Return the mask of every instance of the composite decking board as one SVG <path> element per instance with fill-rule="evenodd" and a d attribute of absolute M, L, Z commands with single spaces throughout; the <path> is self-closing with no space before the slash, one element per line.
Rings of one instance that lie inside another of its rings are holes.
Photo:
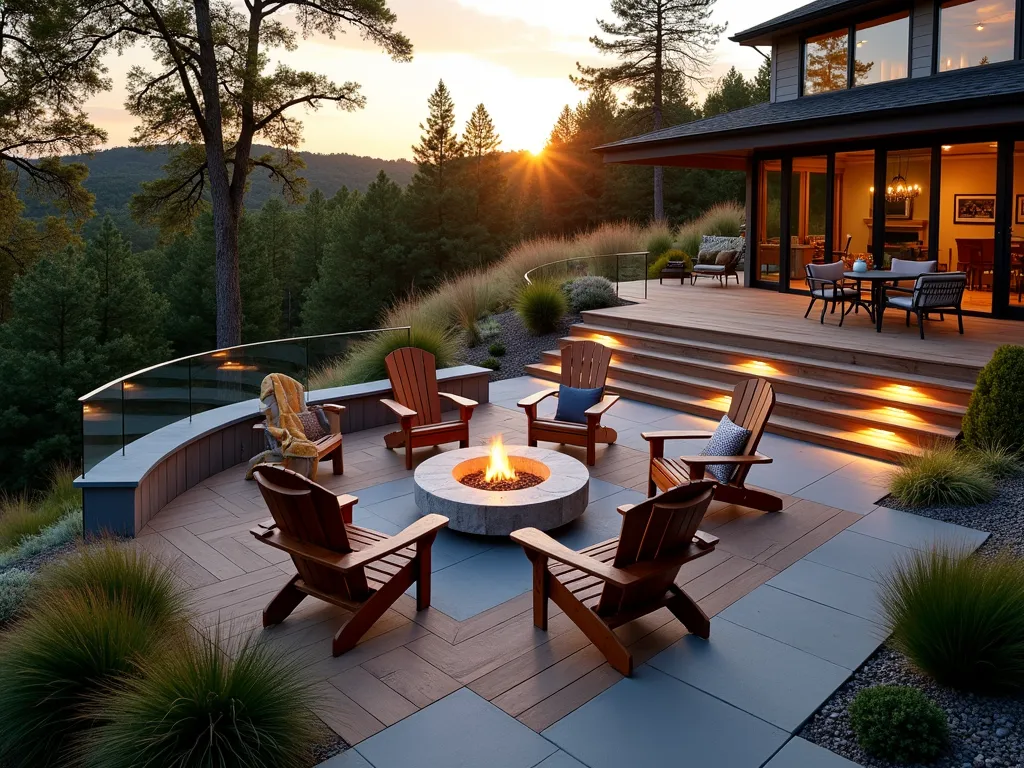
<path fill-rule="evenodd" d="M 460 623 L 434 608 L 417 613 L 413 597 L 405 595 L 371 629 L 357 647 L 336 659 L 330 656 L 330 640 L 348 614 L 342 609 L 307 598 L 285 622 L 264 633 L 259 629 L 263 606 L 293 571 L 288 555 L 259 544 L 248 532 L 255 522 L 269 517 L 256 490 L 242 480 L 245 465 L 237 465 L 201 482 L 170 502 L 150 523 L 135 544 L 172 561 L 176 558 L 197 610 L 196 624 L 220 629 L 227 638 L 255 631 L 266 641 L 298 657 L 307 674 L 327 694 L 320 717 L 353 744 L 419 708 L 406 695 L 424 702 L 441 694 L 446 678 L 506 707 L 531 729 L 542 730 L 621 679 L 558 608 L 550 606 L 550 630 L 545 633 L 533 627 L 531 595 L 526 592 Z M 683 566 L 676 582 L 699 594 L 701 607 L 710 613 L 723 609 L 783 568 L 782 561 L 823 542 L 858 518 L 814 502 L 783 496 L 788 513 L 761 513 L 721 503 L 712 504 L 703 527 L 723 539 L 718 551 Z M 362 473 L 337 477 L 324 472 L 319 479 L 335 493 L 345 493 L 410 476 L 402 467 L 402 453 L 379 449 L 385 426 L 353 436 L 351 449 L 372 451 Z M 665 610 L 615 629 L 640 664 L 681 638 L 686 630 Z M 647 453 L 618 445 L 592 469 L 593 478 L 611 473 L 623 487 L 646 485 Z M 498 430 L 510 436 L 523 417 L 516 411 L 490 406 L 479 411 L 473 439 Z M 756 530 L 768 544 L 764 563 L 729 552 L 730 536 L 736 549 L 747 555 Z M 266 565 L 246 573 L 245 567 L 259 564 L 241 551 L 266 559 Z M 359 536 L 366 544 L 375 537 L 368 533 Z"/>

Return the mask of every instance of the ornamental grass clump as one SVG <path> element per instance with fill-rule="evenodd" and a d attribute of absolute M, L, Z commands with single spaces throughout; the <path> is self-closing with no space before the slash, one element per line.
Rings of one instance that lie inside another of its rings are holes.
<path fill-rule="evenodd" d="M 990 501 L 996 494 L 995 481 L 971 451 L 959 450 L 950 442 L 925 451 L 921 455 L 906 457 L 899 468 L 894 471 L 890 479 L 890 492 L 900 502 L 911 507 L 934 506 L 970 506 Z"/>
<path fill-rule="evenodd" d="M 72 484 L 78 472 L 68 465 L 59 465 L 51 472 L 47 491 L 38 498 L 31 498 L 26 495 L 8 496 L 0 497 L 0 551 L 15 547 L 28 537 L 37 535 L 43 530 L 53 525 L 70 512 L 81 507 L 81 492 Z"/>
<path fill-rule="evenodd" d="M 1021 455 L 1019 451 L 1009 449 L 999 445 L 985 445 L 967 449 L 974 460 L 985 474 L 997 481 L 1019 476 L 1024 472 L 1024 465 L 1021 461 Z"/>
<path fill-rule="evenodd" d="M 964 689 L 998 693 L 1024 690 L 1024 561 L 1007 553 L 993 558 L 974 556 L 966 546 L 947 547 L 909 554 L 883 577 L 880 586 L 880 599 L 886 626 L 891 632 L 890 644 L 908 658 L 916 667 L 942 684 Z"/>
<path fill-rule="evenodd" d="M 851 725 L 862 748 L 871 755 L 900 763 L 930 763 L 944 752 L 949 742 L 949 729 L 945 713 L 921 692 L 911 687 L 883 685 L 865 689 L 858 693 L 849 707 Z"/>
<path fill-rule="evenodd" d="M 127 679 L 113 689 L 112 695 L 94 713 L 103 720 L 85 739 L 85 765 L 94 768 L 132 768 L 150 766 L 241 768 L 298 768 L 312 764 L 311 749 L 324 733 L 311 712 L 315 696 L 295 654 L 250 639 L 225 651 L 219 637 L 196 636 L 182 642 L 167 653 L 142 661 L 141 674 Z"/>
<path fill-rule="evenodd" d="M 79 737 L 95 724 L 95 718 L 87 713 L 97 698 L 114 682 L 136 674 L 141 661 L 152 656 L 168 638 L 171 618 L 139 605 L 131 605 L 126 601 L 111 601 L 102 591 L 44 592 L 34 595 L 28 613 L 6 634 L 0 648 L 0 761 L 11 768 L 72 765 L 79 747 Z"/>
<path fill-rule="evenodd" d="M 41 572 L 39 579 L 39 587 L 49 593 L 92 593 L 104 596 L 107 600 L 135 613 L 153 617 L 157 621 L 171 622 L 185 614 L 185 597 L 171 569 L 150 556 L 130 546 L 108 540 L 81 549 L 63 560 L 54 561 Z"/>
<path fill-rule="evenodd" d="M 565 295 L 557 284 L 543 281 L 526 284 L 522 287 L 516 301 L 516 311 L 529 332 L 534 335 L 542 335 L 554 332 L 567 311 L 568 303 Z"/>

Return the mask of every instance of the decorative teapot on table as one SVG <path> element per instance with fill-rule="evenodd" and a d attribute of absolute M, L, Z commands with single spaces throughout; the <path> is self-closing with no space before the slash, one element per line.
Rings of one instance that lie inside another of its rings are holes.
<path fill-rule="evenodd" d="M 866 261 L 863 257 L 858 257 L 853 264 L 853 271 L 858 273 L 862 273 L 868 271 L 868 265 Z"/>

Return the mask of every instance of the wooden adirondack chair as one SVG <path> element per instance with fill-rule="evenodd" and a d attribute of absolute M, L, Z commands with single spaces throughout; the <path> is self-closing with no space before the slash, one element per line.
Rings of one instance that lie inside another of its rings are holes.
<path fill-rule="evenodd" d="M 279 624 L 309 595 L 350 610 L 354 613 L 334 636 L 332 653 L 337 656 L 354 647 L 362 636 L 411 585 L 417 585 L 417 609 L 422 610 L 430 606 L 431 547 L 438 530 L 448 525 L 448 518 L 434 514 L 423 516 L 393 537 L 352 525 L 352 509 L 358 498 L 345 495 L 339 496 L 299 474 L 275 465 L 260 465 L 253 473 L 273 517 L 250 531 L 256 539 L 290 554 L 297 573 L 275 596 L 263 611 L 263 627 Z"/>
<path fill-rule="evenodd" d="M 542 630 L 547 628 L 549 598 L 554 601 L 606 657 L 611 665 L 625 676 L 632 675 L 633 657 L 613 631 L 617 627 L 666 606 L 694 634 L 706 639 L 711 635 L 709 617 L 674 581 L 682 565 L 713 551 L 719 539 L 697 530 L 713 497 L 714 481 L 698 481 L 637 504 L 618 508 L 623 517 L 620 536 L 576 552 L 564 546 L 540 530 L 531 527 L 513 532 L 511 538 L 522 545 L 533 566 L 534 624 Z"/>
<path fill-rule="evenodd" d="M 689 456 L 672 459 L 663 457 L 665 440 L 710 438 L 713 433 L 692 431 L 663 431 L 642 433 L 642 437 L 650 443 L 650 461 L 648 495 L 653 496 L 656 490 L 665 490 L 704 478 L 706 465 L 711 464 L 730 464 L 738 466 L 729 484 L 719 484 L 715 491 L 715 499 L 770 512 L 780 511 L 783 505 L 782 498 L 766 492 L 745 487 L 745 480 L 752 465 L 772 463 L 772 459 L 757 452 L 757 447 L 775 403 L 775 395 L 771 384 L 763 379 L 750 379 L 735 386 L 728 415 L 731 421 L 752 433 L 739 456 Z"/>
<path fill-rule="evenodd" d="M 620 399 L 618 395 L 605 395 L 601 401 L 586 411 L 586 424 L 536 418 L 538 405 L 546 398 L 558 395 L 558 388 L 553 388 L 538 392 L 519 401 L 518 406 L 525 409 L 528 423 L 528 445 L 534 448 L 539 440 L 585 447 L 587 451 L 586 460 L 589 467 L 596 463 L 596 443 L 611 444 L 617 440 L 617 433 L 613 428 L 600 426 L 601 416 Z M 611 358 L 611 350 L 598 342 L 586 340 L 568 342 L 561 350 L 561 385 L 577 388 L 590 388 L 605 387 L 608 368 Z"/>
<path fill-rule="evenodd" d="M 401 430 L 385 435 L 385 444 L 389 450 L 405 446 L 405 469 L 412 469 L 412 450 L 419 447 L 434 446 L 459 441 L 461 449 L 469 446 L 469 422 L 478 403 L 470 399 L 438 390 L 435 356 L 418 348 L 406 347 L 394 351 L 386 357 L 385 362 L 395 399 L 381 399 L 381 403 L 398 415 Z M 459 406 L 459 419 L 455 421 L 441 421 L 441 400 L 442 396 Z"/>
<path fill-rule="evenodd" d="M 344 471 L 343 446 L 343 437 L 341 429 L 341 415 L 346 410 L 345 406 L 338 404 L 323 404 L 319 406 L 324 412 L 328 420 L 329 430 L 327 434 L 315 441 L 320 462 L 329 455 L 332 459 L 332 473 L 340 476 Z M 267 434 L 266 419 L 253 425 L 253 430 L 261 434 Z M 288 458 L 282 463 L 286 468 L 290 468 Z M 300 390 L 304 389 L 298 381 L 294 383 Z"/>

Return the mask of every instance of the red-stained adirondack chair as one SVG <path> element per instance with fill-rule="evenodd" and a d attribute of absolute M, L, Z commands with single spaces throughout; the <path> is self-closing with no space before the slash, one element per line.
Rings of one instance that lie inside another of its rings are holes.
<path fill-rule="evenodd" d="M 585 412 L 586 424 L 537 418 L 537 406 L 548 397 L 557 397 L 559 389 L 553 388 L 536 393 L 521 400 L 517 405 L 526 411 L 529 446 L 536 447 L 538 440 L 585 447 L 588 467 L 596 463 L 596 443 L 611 444 L 617 440 L 617 433 L 613 428 L 601 426 L 600 421 L 604 413 L 620 399 L 618 395 L 604 395 L 602 400 Z M 605 386 L 612 350 L 598 342 L 587 340 L 574 340 L 564 345 L 561 350 L 561 384 L 569 387 L 591 389 Z"/>
<path fill-rule="evenodd" d="M 719 539 L 697 530 L 713 497 L 715 482 L 699 480 L 638 504 L 618 508 L 623 517 L 620 536 L 575 552 L 534 527 L 514 531 L 510 537 L 522 546 L 533 565 L 534 624 L 543 631 L 548 625 L 548 597 L 555 602 L 622 675 L 632 674 L 633 656 L 613 631 L 617 627 L 666 606 L 692 633 L 706 639 L 711 635 L 709 617 L 674 581 L 682 565 L 713 551 Z"/>
<path fill-rule="evenodd" d="M 395 399 L 381 399 L 381 403 L 398 415 L 401 430 L 385 435 L 385 444 L 389 450 L 405 446 L 405 469 L 412 469 L 412 449 L 421 447 L 434 446 L 457 441 L 463 449 L 469 446 L 469 423 L 474 409 L 479 403 L 470 399 L 438 390 L 435 357 L 426 351 L 407 346 L 393 352 L 384 359 Z M 459 405 L 459 417 L 457 421 L 441 421 L 441 397 Z"/>
<path fill-rule="evenodd" d="M 715 499 L 770 512 L 781 511 L 783 500 L 776 495 L 744 486 L 746 478 L 752 465 L 771 463 L 772 459 L 757 452 L 758 445 L 775 403 L 775 395 L 771 384 L 763 379 L 752 379 L 736 384 L 727 417 L 735 424 L 751 432 L 740 454 L 735 456 L 689 456 L 672 459 L 663 457 L 665 440 L 711 438 L 713 433 L 693 431 L 665 431 L 642 433 L 642 437 L 650 443 L 650 461 L 648 495 L 653 496 L 656 490 L 662 491 L 704 478 L 707 464 L 728 464 L 738 467 L 728 483 L 719 484 L 715 491 Z"/>
<path fill-rule="evenodd" d="M 297 573 L 275 596 L 263 611 L 263 627 L 279 624 L 309 595 L 352 611 L 352 615 L 334 637 L 332 651 L 337 656 L 354 647 L 365 633 L 410 586 L 417 585 L 417 610 L 430 606 L 431 547 L 438 530 L 448 525 L 448 518 L 434 514 L 423 516 L 393 537 L 352 525 L 352 509 L 358 498 L 345 495 L 339 496 L 299 474 L 275 465 L 259 465 L 253 473 L 273 518 L 250 530 L 254 538 L 290 554 Z"/>

